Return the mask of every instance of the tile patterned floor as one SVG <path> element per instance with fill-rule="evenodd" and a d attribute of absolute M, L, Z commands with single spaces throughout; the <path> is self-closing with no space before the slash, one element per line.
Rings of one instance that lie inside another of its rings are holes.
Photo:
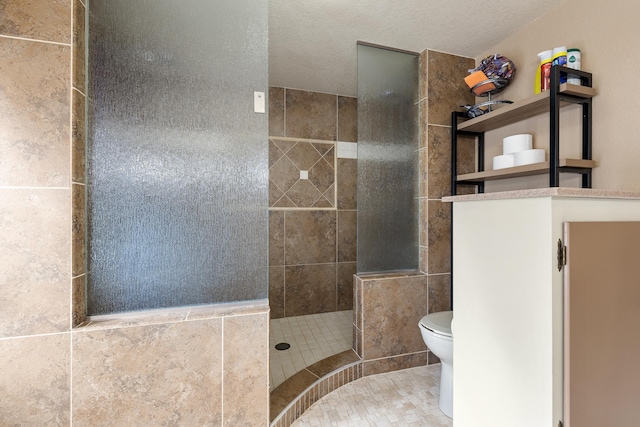
<path fill-rule="evenodd" d="M 341 387 L 318 401 L 293 423 L 291 427 L 326 427 L 330 426 L 349 427 L 415 426 L 430 427 L 453 426 L 453 422 L 439 410 L 438 403 L 440 365 L 436 364 L 365 377 Z"/>
<path fill-rule="evenodd" d="M 353 336 L 352 327 L 352 310 L 276 319 L 271 319 L 270 324 L 270 385 L 272 390 L 291 376 L 318 361 L 338 353 L 351 349 Z M 280 351 L 274 348 L 276 344 L 282 342 L 286 342 L 292 345 L 288 350 Z"/>

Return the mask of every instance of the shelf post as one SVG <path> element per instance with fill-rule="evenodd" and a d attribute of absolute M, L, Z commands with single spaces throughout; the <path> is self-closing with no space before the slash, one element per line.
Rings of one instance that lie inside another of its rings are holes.
<path fill-rule="evenodd" d="M 451 115 L 451 195 L 453 196 L 457 194 L 457 137 L 458 117 L 460 114 L 459 112 L 453 111 Z"/>
<path fill-rule="evenodd" d="M 549 142 L 550 146 L 549 155 L 550 168 L 549 175 L 549 187 L 559 187 L 559 146 L 560 130 L 559 126 L 560 116 L 560 101 L 559 97 L 560 77 L 560 67 L 556 66 L 551 66 L 550 93 L 550 138 Z"/>

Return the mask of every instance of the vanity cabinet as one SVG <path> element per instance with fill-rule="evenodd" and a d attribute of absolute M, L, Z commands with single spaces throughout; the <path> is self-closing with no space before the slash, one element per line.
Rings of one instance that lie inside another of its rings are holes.
<path fill-rule="evenodd" d="M 443 201 L 453 203 L 453 262 L 454 422 L 456 427 L 558 427 L 559 421 L 566 422 L 563 405 L 570 401 L 563 391 L 566 360 L 563 345 L 565 335 L 565 311 L 564 287 L 566 266 L 558 269 L 558 241 L 563 242 L 563 224 L 567 222 L 602 221 L 640 221 L 640 194 L 573 188 L 548 188 L 544 189 L 445 197 Z M 616 317 L 615 308 L 602 306 L 593 315 Z M 588 356 L 598 361 L 599 342 L 595 336 Z M 605 365 L 610 360 L 600 360 Z"/>
<path fill-rule="evenodd" d="M 549 174 L 549 187 L 559 187 L 559 173 L 564 172 L 578 173 L 582 175 L 582 188 L 591 188 L 592 168 L 596 166 L 592 158 L 592 98 L 596 93 L 592 85 L 592 73 L 559 67 L 552 67 L 550 89 L 527 99 L 504 106 L 475 118 L 464 121 L 459 120 L 467 116 L 460 112 L 452 112 L 451 151 L 451 163 L 452 176 L 451 185 L 452 195 L 456 195 L 458 184 L 475 185 L 480 193 L 484 192 L 485 181 L 542 174 Z M 540 163 L 488 171 L 484 171 L 484 133 L 543 113 L 549 116 L 549 145 L 548 160 Z M 580 159 L 560 158 L 560 107 L 569 104 L 578 104 L 582 106 L 582 155 Z M 459 136 L 475 136 L 477 141 L 477 172 L 461 175 L 457 174 L 457 144 Z M 579 75 L 582 85 L 560 83 L 560 75 L 568 73 Z"/>

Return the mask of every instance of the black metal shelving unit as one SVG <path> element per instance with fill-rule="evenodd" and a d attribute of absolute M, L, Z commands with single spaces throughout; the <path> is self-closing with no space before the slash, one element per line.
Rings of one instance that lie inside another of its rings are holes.
<path fill-rule="evenodd" d="M 582 188 L 592 188 L 592 170 L 595 164 L 592 159 L 592 97 L 596 95 L 592 85 L 592 73 L 559 66 L 551 68 L 550 90 L 543 92 L 525 100 L 508 105 L 469 120 L 464 112 L 454 111 L 451 115 L 451 195 L 456 195 L 458 185 L 475 185 L 479 193 L 484 193 L 485 181 L 532 175 L 549 174 L 549 187 L 559 187 L 559 174 L 565 172 L 582 174 Z M 528 118 L 541 113 L 549 113 L 549 129 L 550 135 L 549 160 L 543 163 L 502 169 L 498 171 L 484 171 L 485 154 L 484 149 L 485 140 L 484 133 Z M 560 159 L 559 153 L 560 141 L 560 108 L 568 104 L 582 104 L 582 159 Z M 477 143 L 477 172 L 458 176 L 457 160 L 458 136 L 474 136 Z M 560 76 L 569 74 L 580 77 L 581 85 L 574 85 L 560 82 Z M 451 306 L 453 309 L 453 246 L 451 246 Z M 451 242 L 453 242 L 453 222 L 451 229 Z M 453 206 L 451 206 L 451 220 L 453 221 Z"/>
<path fill-rule="evenodd" d="M 465 113 L 454 111 L 451 116 L 451 194 L 456 196 L 458 185 L 475 185 L 480 193 L 484 192 L 484 183 L 490 180 L 549 173 L 549 187 L 559 187 L 559 174 L 565 172 L 582 174 L 582 188 L 592 188 L 592 169 L 595 165 L 592 159 L 592 97 L 596 95 L 592 85 L 592 75 L 588 72 L 557 66 L 551 68 L 551 88 L 526 100 L 514 103 L 472 119 L 462 120 L 467 117 Z M 541 164 L 529 165 L 503 169 L 496 171 L 484 171 L 484 132 L 526 119 L 531 116 L 545 112 L 549 114 L 549 129 L 550 135 L 549 160 Z M 559 159 L 560 133 L 560 108 L 567 104 L 578 104 L 582 106 L 582 159 Z M 459 136 L 472 136 L 476 138 L 478 170 L 473 174 L 458 175 L 457 160 L 457 144 Z M 560 82 L 560 76 L 569 74 L 580 77 L 581 85 L 574 85 Z"/>

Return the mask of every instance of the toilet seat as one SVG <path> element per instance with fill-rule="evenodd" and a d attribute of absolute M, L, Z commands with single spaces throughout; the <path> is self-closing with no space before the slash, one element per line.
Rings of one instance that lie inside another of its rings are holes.
<path fill-rule="evenodd" d="M 451 323 L 453 318 L 453 311 L 444 311 L 430 314 L 423 317 L 420 321 L 420 326 L 431 331 L 436 334 L 449 338 L 453 338 L 452 337 Z"/>

